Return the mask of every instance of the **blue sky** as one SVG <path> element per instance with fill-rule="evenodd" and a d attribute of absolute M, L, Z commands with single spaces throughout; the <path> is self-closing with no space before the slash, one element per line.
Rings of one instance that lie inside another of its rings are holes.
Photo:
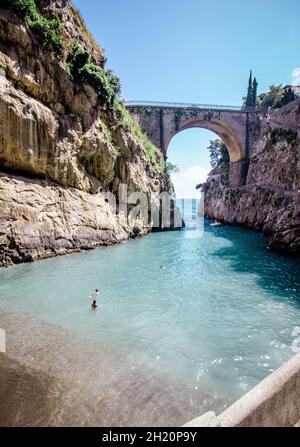
<path fill-rule="evenodd" d="M 300 66 L 300 35 L 299 30 L 300 0 L 253 0 L 248 2 L 239 0 L 184 0 L 113 0 L 107 1 L 85 0 L 72 1 L 79 9 L 93 35 L 105 50 L 108 59 L 107 68 L 112 68 L 121 79 L 123 96 L 126 100 L 148 100 L 239 105 L 246 90 L 250 67 L 259 81 L 259 92 L 266 91 L 270 84 L 292 83 L 292 70 Z M 209 140 L 217 136 L 199 128 L 183 131 L 170 142 L 169 155 L 170 161 L 177 163 L 181 170 L 180 182 L 187 181 L 188 176 L 182 175 L 194 166 L 209 168 L 209 161 L 206 149 Z"/>

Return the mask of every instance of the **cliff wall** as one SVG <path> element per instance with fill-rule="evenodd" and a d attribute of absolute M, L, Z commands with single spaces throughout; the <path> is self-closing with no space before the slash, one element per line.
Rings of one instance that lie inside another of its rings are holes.
<path fill-rule="evenodd" d="M 261 231 L 269 236 L 269 243 L 272 248 L 279 249 L 296 254 L 300 254 L 300 141 L 299 137 L 300 127 L 300 100 L 299 98 L 281 109 L 266 115 L 262 122 L 262 129 L 261 134 L 254 146 L 249 168 L 246 185 L 238 188 L 230 188 L 217 176 L 211 176 L 205 186 L 205 214 L 209 217 L 231 224 L 241 225 Z"/>
<path fill-rule="evenodd" d="M 120 220 L 111 207 L 101 196 L 102 192 L 110 191 L 118 196 L 119 184 L 126 184 L 129 192 L 141 191 L 149 195 L 167 191 L 173 194 L 173 188 L 165 169 L 163 156 L 147 139 L 129 117 L 124 106 L 114 91 L 105 67 L 106 58 L 102 49 L 91 36 L 78 12 L 68 0 L 21 1 L 16 0 L 9 2 L 4 0 L 4 6 L 0 11 L 0 266 L 114 243 L 138 234 L 144 234 L 151 230 L 150 224 L 137 229 Z"/>

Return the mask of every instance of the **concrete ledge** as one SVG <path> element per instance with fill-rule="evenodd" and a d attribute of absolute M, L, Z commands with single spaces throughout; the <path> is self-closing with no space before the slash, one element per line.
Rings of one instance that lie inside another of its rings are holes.
<path fill-rule="evenodd" d="M 300 353 L 299 353 L 277 370 L 261 382 L 249 392 L 217 417 L 214 412 L 210 412 L 186 424 L 187 427 L 291 427 L 296 425 L 300 418 Z"/>
<path fill-rule="evenodd" d="M 191 421 L 184 425 L 184 427 L 216 427 L 220 426 L 220 421 L 219 419 L 214 412 L 211 411 Z"/>

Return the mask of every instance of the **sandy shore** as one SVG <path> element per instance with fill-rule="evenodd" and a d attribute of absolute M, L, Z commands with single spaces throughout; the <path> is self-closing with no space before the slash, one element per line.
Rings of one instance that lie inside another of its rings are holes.
<path fill-rule="evenodd" d="M 100 343 L 89 339 L 80 337 L 60 327 L 38 321 L 23 314 L 0 309 L 0 326 L 7 331 L 7 353 L 0 355 L 0 426 L 173 426 L 179 426 L 209 409 L 223 406 L 224 402 L 214 400 L 203 392 L 192 392 L 179 380 L 142 367 L 132 367 L 132 361 L 123 352 L 113 351 Z"/>

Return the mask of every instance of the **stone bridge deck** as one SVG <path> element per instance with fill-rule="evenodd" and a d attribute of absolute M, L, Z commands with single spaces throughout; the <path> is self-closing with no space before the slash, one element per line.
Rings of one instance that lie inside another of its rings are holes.
<path fill-rule="evenodd" d="M 244 108 L 240 106 L 224 105 L 207 104 L 193 103 L 180 103 L 166 102 L 144 101 L 126 101 L 126 107 L 155 107 L 164 108 L 191 109 L 195 109 L 217 111 L 221 110 L 232 111 L 237 111 L 242 112 L 253 111 L 253 108 Z"/>

